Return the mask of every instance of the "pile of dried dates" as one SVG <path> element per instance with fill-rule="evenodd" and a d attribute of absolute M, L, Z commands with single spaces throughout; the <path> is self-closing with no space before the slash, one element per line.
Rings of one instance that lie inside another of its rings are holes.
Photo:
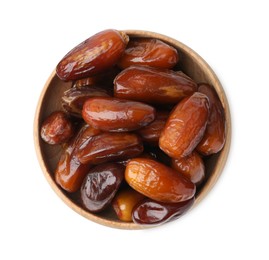
<path fill-rule="evenodd" d="M 98 213 L 112 208 L 120 220 L 145 225 L 158 225 L 177 218 L 187 211 L 194 203 L 196 188 L 203 183 L 205 176 L 204 158 L 221 150 L 225 142 L 225 121 L 223 107 L 213 87 L 206 83 L 197 83 L 177 68 L 180 58 L 178 51 L 164 42 L 154 38 L 130 38 L 123 32 L 115 30 L 105 30 L 89 38 L 70 51 L 58 64 L 56 70 L 57 76 L 64 81 L 72 81 L 72 87 L 63 93 L 61 102 L 63 110 L 54 112 L 45 119 L 41 126 L 40 134 L 43 140 L 50 145 L 62 144 L 63 151 L 55 171 L 55 181 L 65 192 L 78 194 L 80 205 L 89 212 Z"/>

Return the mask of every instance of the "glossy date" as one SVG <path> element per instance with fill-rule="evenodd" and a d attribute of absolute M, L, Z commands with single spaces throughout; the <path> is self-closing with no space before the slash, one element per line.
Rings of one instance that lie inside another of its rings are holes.
<path fill-rule="evenodd" d="M 95 98 L 91 98 L 86 101 L 83 107 L 82 114 L 84 120 L 90 125 L 94 127 L 104 131 L 117 132 L 123 132 L 135 130 L 147 125 L 151 123 L 155 118 L 155 109 L 151 106 L 140 102 L 125 100 L 115 98 L 97 97 Z"/>
<path fill-rule="evenodd" d="M 133 65 L 144 65 L 153 67 L 158 68 L 170 69 L 174 67 L 179 60 L 179 56 L 177 50 L 171 46 L 170 46 L 162 41 L 157 39 L 145 38 L 144 39 L 140 38 L 141 39 L 131 39 L 128 44 L 125 50 L 123 55 L 118 63 L 119 67 L 123 69 Z"/>
<path fill-rule="evenodd" d="M 120 98 L 134 100 L 148 103 L 153 104 L 175 104 L 185 97 L 190 95 L 194 93 L 197 89 L 197 84 L 191 79 L 181 75 L 178 73 L 171 70 L 157 69 L 144 66 L 133 66 L 124 70 L 115 78 L 114 83 L 114 96 Z"/>
<path fill-rule="evenodd" d="M 134 206 L 144 198 L 144 196 L 136 191 L 128 187 L 123 190 L 120 190 L 116 195 L 112 202 L 112 204 L 113 208 L 116 213 L 118 218 L 123 221 L 127 222 L 131 222 L 132 220 L 132 213 Z"/>
<path fill-rule="evenodd" d="M 201 184 L 203 181 L 205 177 L 205 168 L 204 163 L 202 159 L 197 152 L 192 152 L 191 154 L 182 158 L 176 159 L 172 159 L 171 167 L 183 175 L 197 186 Z"/>
<path fill-rule="evenodd" d="M 56 72 L 59 78 L 64 81 L 75 80 L 95 75 L 103 72 L 113 67 L 117 62 L 123 53 L 128 42 L 129 38 L 125 33 L 114 30 L 106 30 L 96 34 L 84 41 L 68 52 L 58 64 L 56 68 Z"/>
<path fill-rule="evenodd" d="M 102 133 L 95 136 L 84 145 L 82 145 L 78 148 L 78 152 L 77 154 L 79 159 L 81 163 L 85 163 L 98 164 L 105 162 L 116 161 L 122 160 L 130 158 L 137 156 L 143 152 L 143 144 L 141 140 L 137 135 L 129 133 Z"/>
<path fill-rule="evenodd" d="M 208 97 L 209 101 L 210 112 L 206 129 L 203 137 L 201 141 L 198 145 L 196 149 L 200 153 L 204 155 L 208 155 L 216 153 L 220 151 L 223 147 L 225 143 L 225 119 L 224 110 L 222 106 L 221 102 L 216 92 L 211 85 L 203 83 L 199 85 L 198 91 L 204 94 Z"/>
<path fill-rule="evenodd" d="M 54 112 L 48 116 L 42 124 L 40 133 L 41 137 L 46 143 L 51 144 L 60 144 L 66 142 L 73 136 L 74 132 L 74 128 L 71 121 L 68 116 L 64 112 L 60 111 L 56 111 Z"/>
<path fill-rule="evenodd" d="M 193 197 L 195 193 L 196 189 L 195 185 L 190 181 L 176 171 L 169 167 L 154 160 L 143 158 L 134 158 L 128 162 L 125 172 L 125 179 L 130 186 L 137 191 L 146 196 L 154 200 L 162 202 L 175 203 L 187 200 Z"/>
<path fill-rule="evenodd" d="M 189 155 L 195 148 L 201 140 L 203 136 L 206 126 L 208 118 L 209 110 L 209 102 L 207 96 L 201 93 L 196 92 L 191 96 L 186 98 L 179 103 L 174 109 L 170 115 L 162 132 L 159 141 L 159 145 L 162 150 L 172 158 L 180 158 Z"/>
<path fill-rule="evenodd" d="M 142 225 L 158 225 L 166 223 L 166 222 L 174 220 L 178 218 L 188 211 L 192 206 L 195 200 L 194 197 L 192 199 L 177 203 L 168 203 L 158 202 L 147 198 L 143 200 L 136 205 L 133 210 L 132 217 L 133 222 Z"/>
<path fill-rule="evenodd" d="M 58 185 L 59 185 L 65 190 L 69 192 L 73 192 L 77 191 L 80 187 L 84 178 L 91 166 L 90 164 L 83 164 L 79 161 L 76 153 L 78 148 L 83 145 L 95 135 L 99 134 L 100 131 L 91 127 L 84 125 L 77 134 L 65 147 L 58 163 L 55 172 L 55 179 Z"/>
<path fill-rule="evenodd" d="M 96 166 L 90 170 L 84 180 L 80 190 L 81 200 L 84 207 L 91 212 L 98 212 L 104 209 L 108 206 L 114 197 L 123 179 L 124 173 L 124 166 L 114 163 L 107 163 L 100 165 Z"/>

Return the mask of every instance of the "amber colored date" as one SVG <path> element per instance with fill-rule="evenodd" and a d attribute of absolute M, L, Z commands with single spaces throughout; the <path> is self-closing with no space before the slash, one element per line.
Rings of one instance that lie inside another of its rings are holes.
<path fill-rule="evenodd" d="M 191 79 L 181 75 L 178 73 L 171 70 L 157 69 L 144 66 L 133 66 L 124 70 L 115 78 L 114 83 L 114 96 L 120 98 L 134 100 L 148 103 L 159 104 L 175 104 L 185 97 L 190 95 L 194 93 L 197 89 L 197 84 Z"/>
<path fill-rule="evenodd" d="M 77 154 L 79 159 L 81 163 L 86 163 L 97 164 L 105 162 L 114 161 L 118 161 L 126 159 L 137 156 L 143 152 L 143 144 L 141 140 L 137 135 L 129 133 L 103 133 L 92 137 L 92 139 L 85 144 L 81 145 L 78 149 L 78 153 Z"/>
<path fill-rule="evenodd" d="M 74 132 L 74 128 L 71 121 L 65 113 L 61 111 L 55 111 L 47 117 L 41 126 L 41 137 L 46 143 L 51 144 L 60 144 L 66 142 L 73 136 Z"/>
<path fill-rule="evenodd" d="M 124 175 L 124 166 L 114 163 L 107 163 L 100 165 L 96 166 L 90 170 L 84 180 L 80 190 L 81 200 L 85 208 L 91 212 L 98 212 L 106 208 L 110 203 L 114 197 L 123 179 Z"/>
<path fill-rule="evenodd" d="M 185 213 L 191 208 L 195 200 L 194 197 L 192 199 L 177 203 L 167 203 L 159 202 L 149 199 L 145 199 L 140 202 L 135 206 L 133 210 L 132 217 L 133 222 L 142 225 L 159 225 L 177 219 Z"/>
<path fill-rule="evenodd" d="M 65 55 L 59 63 L 56 68 L 56 72 L 59 78 L 64 81 L 75 80 L 95 75 L 103 72 L 111 68 L 116 64 L 123 53 L 128 42 L 129 38 L 125 33 L 114 30 L 106 30 L 96 34 L 84 41 L 78 45 Z"/>
<path fill-rule="evenodd" d="M 207 96 L 201 93 L 196 92 L 191 96 L 186 98 L 179 103 L 174 109 L 170 115 L 162 132 L 159 141 L 159 145 L 162 150 L 172 158 L 180 158 L 189 155 L 195 148 L 201 140 L 203 136 L 206 126 L 208 118 L 209 110 L 209 102 Z"/>
<path fill-rule="evenodd" d="M 62 97 L 62 105 L 65 110 L 66 111 L 71 114 L 78 117 L 82 117 L 82 109 L 85 102 L 85 101 L 91 97 L 103 96 L 104 97 L 109 97 L 108 91 L 105 90 L 105 89 L 93 86 L 83 86 L 79 87 L 73 87 L 64 92 L 63 96 Z"/>
<path fill-rule="evenodd" d="M 86 101 L 83 107 L 82 114 L 84 120 L 89 124 L 94 127 L 104 131 L 117 132 L 123 132 L 135 130 L 151 123 L 155 118 L 155 110 L 152 106 L 139 102 L 118 99 L 114 98 L 97 97 L 95 98 L 91 98 Z"/>
<path fill-rule="evenodd" d="M 58 184 L 65 190 L 69 192 L 73 192 L 77 191 L 80 187 L 82 183 L 84 178 L 91 166 L 88 164 L 82 164 L 78 159 L 77 155 L 76 155 L 78 147 L 85 145 L 85 142 L 87 142 L 95 135 L 100 133 L 100 131 L 91 127 L 87 125 L 84 125 L 77 134 L 66 146 L 63 151 L 55 171 L 55 179 Z"/>
<path fill-rule="evenodd" d="M 167 111 L 157 111 L 155 120 L 153 122 L 146 126 L 138 130 L 137 133 L 141 136 L 142 140 L 150 144 L 154 145 L 158 145 L 159 138 L 168 118 L 169 114 L 169 112 Z"/>
<path fill-rule="evenodd" d="M 121 221 L 130 222 L 132 221 L 132 211 L 135 205 L 139 202 L 144 198 L 145 198 L 142 194 L 128 187 L 123 190 L 120 190 L 116 195 L 112 202 L 112 204 L 113 208 L 117 215 L 117 216 Z"/>
<path fill-rule="evenodd" d="M 225 121 L 224 110 L 222 106 L 221 102 L 216 92 L 211 85 L 203 83 L 199 85 L 198 91 L 204 94 L 209 98 L 210 112 L 206 129 L 203 137 L 201 141 L 196 148 L 198 152 L 204 155 L 208 155 L 216 153 L 220 151 L 223 147 L 225 143 Z"/>
<path fill-rule="evenodd" d="M 150 198 L 157 201 L 172 203 L 175 203 L 187 200 L 193 197 L 195 193 L 196 189 L 194 184 L 179 173 L 173 169 L 162 164 L 154 160 L 143 158 L 136 158 L 131 160 L 130 160 L 126 167 L 125 174 L 125 179 L 130 186 L 137 191 Z"/>
<path fill-rule="evenodd" d="M 200 185 L 203 181 L 205 177 L 205 168 L 204 163 L 202 159 L 197 152 L 192 152 L 191 154 L 185 157 L 178 159 L 172 159 L 172 162 L 171 167 L 182 174 L 183 175 L 188 179 L 193 182 L 196 186 Z"/>
<path fill-rule="evenodd" d="M 132 65 L 145 65 L 157 68 L 171 69 L 175 66 L 179 59 L 178 53 L 176 49 L 160 40 L 157 39 L 145 38 L 135 39 L 131 39 L 128 44 L 123 55 L 118 63 L 119 67 L 123 69 L 128 67 Z"/>

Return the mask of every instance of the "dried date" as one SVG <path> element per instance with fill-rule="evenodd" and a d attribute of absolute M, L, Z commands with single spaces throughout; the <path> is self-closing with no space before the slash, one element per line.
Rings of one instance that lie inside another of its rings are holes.
<path fill-rule="evenodd" d="M 100 165 L 96 166 L 90 170 L 84 180 L 80 190 L 81 198 L 82 203 L 85 208 L 91 212 L 98 212 L 106 208 L 110 203 L 114 197 L 123 179 L 124 173 L 124 166 L 114 163 L 107 163 Z"/>
<path fill-rule="evenodd" d="M 82 164 L 78 159 L 77 155 L 77 151 L 78 147 L 85 145 L 85 142 L 87 142 L 95 135 L 99 134 L 100 131 L 91 127 L 87 125 L 84 125 L 77 134 L 65 147 L 58 163 L 55 172 L 55 179 L 58 184 L 65 190 L 69 192 L 73 192 L 77 191 L 80 187 L 84 178 L 91 166 L 90 164 Z"/>
<path fill-rule="evenodd" d="M 120 98 L 139 101 L 148 103 L 153 104 L 175 104 L 185 97 L 190 95 L 194 93 L 197 89 L 197 84 L 191 79 L 181 75 L 178 73 L 171 70 L 157 69 L 144 66 L 133 66 L 124 70 L 115 78 L 114 83 L 114 96 Z"/>
<path fill-rule="evenodd" d="M 168 203 L 158 202 L 147 198 L 140 202 L 135 206 L 133 210 L 132 217 L 133 222 L 142 225 L 158 225 L 166 223 L 166 222 L 174 220 L 178 218 L 188 211 L 192 206 L 194 202 L 194 196 L 192 199 L 177 203 Z"/>
<path fill-rule="evenodd" d="M 208 118 L 209 110 L 209 102 L 207 96 L 201 93 L 196 92 L 191 96 L 186 98 L 179 103 L 174 109 L 170 115 L 162 132 L 159 141 L 159 145 L 162 150 L 172 158 L 180 158 L 189 155 L 195 148 L 201 140 L 203 136 L 206 126 Z"/>
<path fill-rule="evenodd" d="M 123 190 L 120 190 L 116 195 L 112 202 L 112 204 L 113 208 L 117 215 L 117 216 L 121 221 L 130 222 L 132 221 L 132 211 L 135 205 L 143 199 L 144 197 L 142 194 L 128 187 Z"/>
<path fill-rule="evenodd" d="M 113 67 L 117 63 L 119 59 L 122 55 L 129 40 L 129 37 L 125 33 L 114 30 L 106 30 L 96 34 L 84 41 L 78 45 L 65 55 L 59 63 L 56 68 L 56 72 L 59 78 L 64 81 L 75 80 L 95 75 L 103 72 Z"/>
<path fill-rule="evenodd" d="M 73 136 L 74 132 L 74 128 L 71 121 L 68 116 L 64 112 L 60 111 L 56 111 L 54 112 L 48 116 L 42 124 L 40 133 L 42 138 L 46 143 L 51 144 L 60 144 L 66 142 Z"/>
<path fill-rule="evenodd" d="M 199 85 L 198 91 L 204 94 L 208 97 L 209 101 L 210 112 L 206 129 L 203 137 L 201 141 L 196 148 L 198 152 L 204 155 L 208 155 L 216 153 L 220 151 L 223 147 L 225 143 L 225 119 L 224 110 L 220 100 L 216 92 L 211 85 L 203 83 Z"/>
<path fill-rule="evenodd" d="M 174 67 L 180 58 L 176 49 L 160 40 L 156 39 L 144 38 L 137 39 L 131 39 L 128 44 L 125 50 L 123 55 L 118 63 L 119 66 L 123 69 L 133 65 L 144 65 L 153 67 L 158 68 L 170 69 Z"/>
<path fill-rule="evenodd" d="M 125 100 L 114 98 L 97 97 L 88 99 L 83 106 L 82 115 L 85 121 L 92 126 L 99 129 L 104 131 L 117 132 L 123 132 L 135 130 L 151 123 L 155 118 L 155 110 L 153 107 L 140 102 Z"/>
<path fill-rule="evenodd" d="M 137 135 L 129 133 L 103 133 L 93 137 L 89 141 L 78 148 L 78 152 L 77 154 L 79 159 L 81 163 L 85 163 L 98 164 L 105 162 L 116 161 L 122 160 L 137 156 L 143 152 L 143 144 L 141 140 Z"/>
<path fill-rule="evenodd" d="M 125 174 L 125 179 L 130 186 L 137 191 L 150 198 L 154 200 L 162 202 L 175 203 L 187 200 L 193 197 L 195 193 L 196 189 L 195 185 L 190 181 L 173 169 L 162 164 L 154 160 L 143 158 L 136 158 L 129 161 L 126 167 Z"/>
<path fill-rule="evenodd" d="M 185 157 L 178 159 L 174 159 L 173 157 L 171 167 L 182 174 L 183 175 L 191 181 L 197 186 L 201 184 L 203 181 L 205 177 L 205 168 L 204 163 L 202 159 L 197 152 L 192 152 L 191 154 Z"/>

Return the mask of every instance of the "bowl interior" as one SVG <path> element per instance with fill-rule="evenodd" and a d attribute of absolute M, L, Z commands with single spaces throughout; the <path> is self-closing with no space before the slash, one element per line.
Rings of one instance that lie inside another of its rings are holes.
<path fill-rule="evenodd" d="M 40 127 L 45 118 L 51 113 L 56 110 L 62 110 L 61 103 L 61 99 L 63 92 L 71 87 L 72 82 L 63 82 L 56 76 L 55 69 L 45 84 L 37 106 L 34 128 L 34 136 L 37 155 L 43 172 L 46 178 L 54 190 L 67 205 L 83 216 L 91 220 L 104 225 L 112 227 L 128 229 L 137 229 L 142 227 L 133 223 L 126 223 L 119 221 L 112 210 L 107 210 L 100 214 L 93 214 L 86 211 L 77 203 L 78 199 L 78 194 L 69 194 L 61 189 L 56 184 L 54 180 L 54 172 L 61 153 L 61 146 L 55 146 L 49 145 L 43 142 L 40 137 Z M 201 57 L 188 47 L 180 42 L 166 36 L 151 32 L 139 31 L 133 31 L 127 30 L 126 33 L 131 37 L 150 37 L 159 39 L 177 48 L 180 54 L 180 58 L 179 69 L 195 80 L 197 83 L 201 82 L 205 82 L 214 86 L 219 96 L 225 111 L 226 123 L 226 142 L 224 147 L 221 152 L 215 155 L 211 156 L 205 160 L 206 170 L 206 179 L 204 183 L 197 192 L 196 199 L 194 206 L 201 201 L 214 185 L 221 173 L 225 164 L 229 152 L 231 137 L 231 121 L 228 103 L 223 89 L 217 77 L 213 71 L 205 61 Z"/>

